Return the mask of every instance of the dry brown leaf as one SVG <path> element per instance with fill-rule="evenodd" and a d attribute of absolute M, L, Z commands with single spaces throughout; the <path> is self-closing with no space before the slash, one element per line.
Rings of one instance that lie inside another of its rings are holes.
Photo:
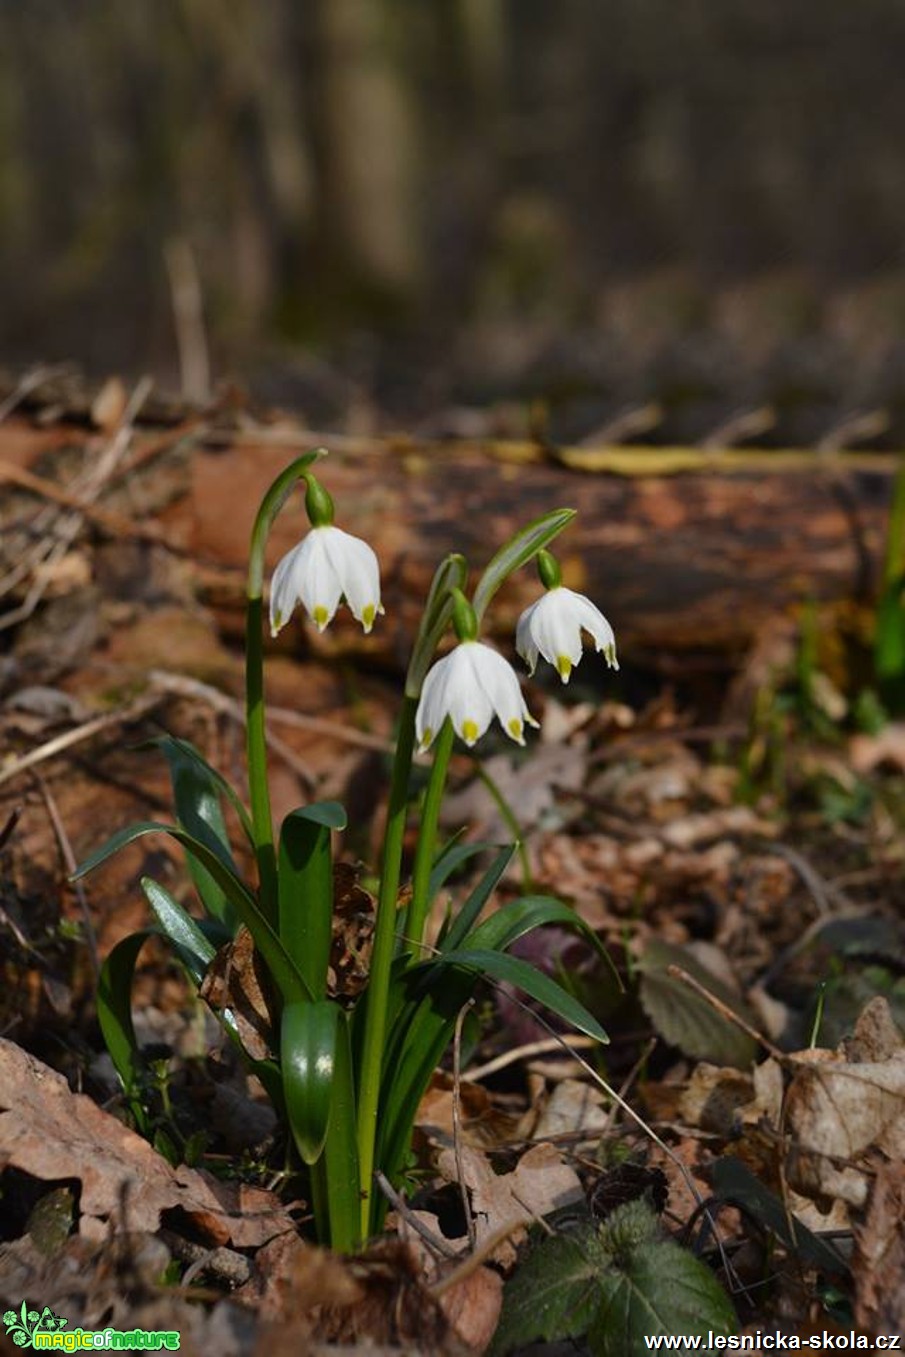
<path fill-rule="evenodd" d="M 199 991 L 200 997 L 216 1011 L 228 1009 L 234 1018 L 243 1047 L 253 1060 L 263 1060 L 273 1056 L 275 1049 L 275 1009 L 271 995 L 272 985 L 266 966 L 256 949 L 249 930 L 241 925 L 234 939 L 220 947 L 204 975 Z"/>
<path fill-rule="evenodd" d="M 360 1284 L 351 1276 L 347 1263 L 335 1255 L 311 1245 L 292 1232 L 271 1240 L 256 1252 L 251 1278 L 235 1293 L 236 1299 L 254 1308 L 262 1320 L 269 1322 L 304 1324 L 309 1333 L 314 1329 L 314 1310 L 321 1305 L 342 1307 L 355 1304 L 363 1294 Z"/>
<path fill-rule="evenodd" d="M 905 1045 L 894 1031 L 885 998 L 875 998 L 866 1008 L 855 1028 L 854 1036 L 839 1052 L 817 1051 L 802 1052 L 794 1057 L 794 1074 L 786 1097 L 786 1127 L 792 1142 L 787 1166 L 790 1184 L 808 1196 L 838 1197 L 854 1207 L 865 1206 L 870 1182 L 859 1162 L 868 1150 L 878 1150 L 891 1159 L 905 1159 Z M 858 1059 L 861 1054 L 879 1055 L 879 1059 Z"/>
<path fill-rule="evenodd" d="M 695 1066 L 690 1079 L 680 1098 L 679 1111 L 681 1118 L 687 1125 L 728 1137 L 737 1132 L 741 1109 L 751 1104 L 755 1097 L 754 1081 L 747 1073 L 731 1068 L 722 1068 L 702 1061 Z"/>
<path fill-rule="evenodd" d="M 683 849 L 695 848 L 718 839 L 742 835 L 753 835 L 764 838 L 776 837 L 777 825 L 760 817 L 748 806 L 734 805 L 707 813 L 687 815 L 672 821 L 663 827 L 662 836 L 670 846 Z"/>
<path fill-rule="evenodd" d="M 603 1108 L 604 1096 L 602 1091 L 582 1080 L 565 1078 L 554 1087 L 542 1110 L 532 1133 L 532 1138 L 542 1140 L 578 1133 L 585 1133 L 592 1137 L 594 1132 L 602 1132 L 608 1122 L 608 1114 Z"/>
<path fill-rule="evenodd" d="M 553 811 L 557 801 L 557 789 L 577 790 L 584 784 L 587 768 L 586 740 L 577 740 L 573 743 L 552 744 L 544 743 L 537 745 L 529 762 L 515 765 L 507 755 L 496 755 L 485 761 L 484 769 L 514 813 L 523 835 Z M 477 779 L 444 800 L 442 820 L 445 825 L 457 828 L 463 824 L 469 824 L 473 837 L 492 842 L 505 840 L 511 833 L 488 787 Z"/>
<path fill-rule="evenodd" d="M 462 1143 L 481 1148 L 491 1148 L 512 1137 L 521 1121 L 519 1117 L 498 1107 L 489 1093 L 482 1085 L 460 1079 L 459 1088 L 459 1131 Z M 452 1144 L 454 1135 L 454 1080 L 449 1074 L 439 1071 L 434 1074 L 431 1083 L 420 1104 L 415 1124 L 431 1143 L 447 1146 Z"/>
<path fill-rule="evenodd" d="M 128 393 L 122 380 L 118 375 L 107 379 L 97 392 L 91 405 L 90 416 L 93 425 L 105 433 L 111 433 L 120 425 L 128 403 Z"/>
<path fill-rule="evenodd" d="M 492 1259 L 504 1265 L 514 1264 L 516 1257 L 515 1243 L 525 1232 L 515 1227 L 525 1226 L 557 1209 L 585 1200 L 579 1177 L 563 1160 L 559 1152 L 550 1144 L 543 1143 L 534 1146 L 523 1155 L 513 1171 L 498 1175 L 486 1155 L 470 1147 L 462 1147 L 460 1155 L 465 1184 L 469 1190 L 478 1246 L 509 1225 L 514 1231 L 491 1255 Z M 455 1153 L 450 1149 L 441 1152 L 438 1164 L 440 1173 L 448 1182 L 457 1182 L 459 1170 Z"/>
<path fill-rule="evenodd" d="M 855 1249 L 852 1266 L 855 1283 L 855 1316 L 857 1323 L 873 1333 L 905 1335 L 905 1165 L 901 1162 L 879 1164 L 864 1223 L 855 1233 Z"/>
<path fill-rule="evenodd" d="M 489 1344 L 497 1328 L 502 1307 L 503 1281 L 499 1273 L 481 1265 L 440 1295 L 440 1306 L 456 1333 L 475 1352 L 483 1352 Z"/>
<path fill-rule="evenodd" d="M 7 1040 L 0 1040 L 0 1170 L 11 1166 L 47 1182 L 73 1178 L 81 1181 L 79 1233 L 90 1238 L 102 1238 L 110 1227 L 154 1233 L 160 1228 L 162 1215 L 178 1211 L 211 1244 L 254 1248 L 295 1226 L 274 1195 L 256 1188 L 219 1182 L 206 1173 L 183 1166 L 174 1170 L 148 1143 L 85 1096 L 71 1093 L 65 1078 Z"/>
<path fill-rule="evenodd" d="M 905 723 L 889 723 L 877 735 L 861 734 L 853 736 L 849 743 L 849 752 L 852 766 L 855 772 L 861 775 L 868 774 L 883 763 L 901 771 L 905 771 Z"/>

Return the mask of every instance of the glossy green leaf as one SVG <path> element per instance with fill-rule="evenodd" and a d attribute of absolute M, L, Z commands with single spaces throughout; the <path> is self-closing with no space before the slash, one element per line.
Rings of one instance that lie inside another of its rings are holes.
<path fill-rule="evenodd" d="M 310 1000 L 313 996 L 273 929 L 262 915 L 254 897 L 245 885 L 206 844 L 196 839 L 181 827 L 157 822 L 139 822 L 119 832 L 85 861 L 72 876 L 73 880 L 80 879 L 122 848 L 150 833 L 162 833 L 170 836 L 198 858 L 224 892 L 240 919 L 250 931 L 256 947 L 261 954 L 282 997 L 288 1002 Z"/>
<path fill-rule="evenodd" d="M 205 844 L 234 872 L 235 867 L 221 804 L 222 782 L 199 753 L 188 742 L 166 736 L 156 741 L 168 762 L 177 820 L 186 831 Z M 187 855 L 187 865 L 199 895 L 208 912 L 234 930 L 235 919 L 224 891 L 195 856 L 190 851 Z"/>
<path fill-rule="evenodd" d="M 207 968 L 216 954 L 216 949 L 197 923 L 161 884 L 148 877 L 142 877 L 141 886 L 161 931 L 184 965 L 196 986 L 200 986 Z"/>
<path fill-rule="evenodd" d="M 286 1109 L 296 1145 L 304 1162 L 311 1166 L 321 1157 L 329 1130 L 337 1063 L 337 1047 L 340 1033 L 339 1024 L 343 1016 L 341 1008 L 334 1001 L 321 1000 L 311 1003 L 289 1003 L 285 1005 L 282 1018 L 280 1055 Z"/>
<path fill-rule="evenodd" d="M 332 937 L 333 881 L 331 831 L 346 828 L 346 815 L 342 806 L 334 802 L 323 802 L 296 810 L 285 818 L 281 827 L 278 864 L 279 933 L 283 946 L 305 980 L 313 996 L 319 999 L 325 995 Z"/>
<path fill-rule="evenodd" d="M 605 1044 L 609 1039 L 601 1026 L 586 1009 L 557 983 L 526 962 L 502 952 L 469 948 L 442 953 L 426 964 L 435 972 L 441 972 L 446 966 L 459 966 L 496 980 L 509 983 L 544 1005 L 574 1028 Z M 430 984 L 442 983 L 439 977 L 432 974 Z"/>
<path fill-rule="evenodd" d="M 354 1252 L 361 1244 L 361 1206 L 355 1089 L 351 1054 L 349 1024 L 346 1013 L 338 1008 L 337 1031 L 331 1114 L 322 1160 L 313 1170 L 315 1176 L 322 1165 L 324 1190 L 329 1225 L 326 1240 L 334 1250 L 344 1253 Z"/>
<path fill-rule="evenodd" d="M 152 934 L 152 930 L 142 930 L 129 935 L 115 945 L 102 964 L 98 983 L 97 1006 L 99 1025 L 109 1053 L 141 1130 L 146 1130 L 146 1119 L 140 1096 L 145 1070 L 132 1019 L 131 998 L 135 968 L 140 951 Z"/>
<path fill-rule="evenodd" d="M 505 872 L 515 851 L 515 845 L 505 845 L 499 849 L 496 856 L 453 920 L 449 928 L 441 937 L 439 944 L 443 951 L 456 949 L 462 945 L 494 890 Z"/>
<path fill-rule="evenodd" d="M 558 924 L 580 934 L 609 966 L 619 990 L 625 988 L 615 965 L 597 933 L 569 906 L 553 897 L 536 895 L 521 897 L 502 906 L 474 929 L 467 939 L 467 947 L 505 951 L 519 938 L 539 927 Z"/>
<path fill-rule="evenodd" d="M 475 927 L 468 936 L 467 945 L 481 949 L 506 950 L 518 939 L 539 926 L 559 925 L 582 933 L 595 947 L 599 945 L 596 935 L 574 910 L 554 897 L 537 895 L 521 897 L 501 906 L 491 915 Z"/>
<path fill-rule="evenodd" d="M 472 604 L 479 623 L 492 597 L 510 575 L 527 563 L 554 539 L 575 517 L 575 511 L 571 509 L 558 509 L 534 521 L 518 533 L 498 551 L 486 568 L 474 593 Z"/>
<path fill-rule="evenodd" d="M 463 828 L 447 842 L 435 859 L 430 873 L 428 890 L 429 898 L 433 899 L 452 874 L 466 862 L 495 845 L 474 842 L 466 843 L 462 842 Z"/>

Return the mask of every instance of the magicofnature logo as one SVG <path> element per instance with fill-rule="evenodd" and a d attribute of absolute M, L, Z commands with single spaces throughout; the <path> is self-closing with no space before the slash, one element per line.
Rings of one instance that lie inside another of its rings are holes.
<path fill-rule="evenodd" d="M 122 1331 L 109 1327 L 102 1330 L 69 1329 L 67 1318 L 55 1314 L 48 1305 L 40 1311 L 23 1301 L 19 1311 L 11 1309 L 6 1311 L 3 1316 L 7 1336 L 20 1348 L 53 1349 L 69 1352 L 89 1349 L 146 1351 L 151 1350 L 179 1350 L 181 1336 L 179 1331 L 147 1331 L 140 1329 Z"/>

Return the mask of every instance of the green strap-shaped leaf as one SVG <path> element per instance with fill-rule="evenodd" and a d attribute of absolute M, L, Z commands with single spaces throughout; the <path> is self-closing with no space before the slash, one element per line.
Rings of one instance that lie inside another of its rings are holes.
<path fill-rule="evenodd" d="M 314 1165 L 322 1154 L 329 1130 L 337 1063 L 337 1049 L 342 1011 L 334 1001 L 321 1000 L 311 1003 L 289 1003 L 284 1007 L 281 1030 L 281 1066 L 286 1109 L 295 1142 L 304 1163 Z"/>
<path fill-rule="evenodd" d="M 498 884 L 510 862 L 515 851 L 515 845 L 505 845 L 499 849 L 498 853 L 478 884 L 473 890 L 441 940 L 440 946 L 444 952 L 459 948 L 464 942 L 487 901 Z"/>
<path fill-rule="evenodd" d="M 278 875 L 279 935 L 283 945 L 317 1000 L 325 996 L 332 935 L 333 885 L 331 831 L 345 829 L 346 815 L 342 806 L 334 802 L 323 802 L 296 810 L 284 819 L 280 834 Z"/>
<path fill-rule="evenodd" d="M 150 833 L 163 833 L 175 839 L 183 847 L 195 855 L 223 890 L 239 918 L 249 930 L 257 948 L 271 972 L 272 979 L 286 1002 L 310 1000 L 313 996 L 276 934 L 262 914 L 253 895 L 243 883 L 206 844 L 196 839 L 181 827 L 157 822 L 139 822 L 119 832 L 85 861 L 72 876 L 73 880 L 80 879 L 122 848 Z"/>
<path fill-rule="evenodd" d="M 342 1010 L 338 1010 L 332 1102 L 328 1132 L 322 1157 L 312 1169 L 312 1181 L 319 1234 L 323 1241 L 340 1253 L 351 1253 L 361 1246 L 361 1205 L 355 1088 L 348 1018 Z M 327 1228 L 322 1228 L 321 1222 L 326 1216 Z"/>
<path fill-rule="evenodd" d="M 603 1028 L 584 1007 L 553 980 L 526 962 L 505 953 L 481 949 L 462 949 L 441 953 L 425 965 L 438 973 L 435 981 L 433 975 L 430 983 L 442 983 L 439 974 L 446 966 L 459 966 L 496 980 L 508 982 L 543 1004 L 573 1027 L 603 1043 L 607 1043 L 609 1039 Z"/>
<path fill-rule="evenodd" d="M 608 965 L 620 991 L 625 987 L 613 961 L 596 932 L 569 906 L 553 897 L 537 896 L 521 897 L 502 906 L 473 930 L 467 940 L 467 947 L 505 951 L 519 938 L 538 927 L 549 925 L 561 925 L 579 933 Z"/>
<path fill-rule="evenodd" d="M 146 1131 L 146 1119 L 140 1095 L 144 1072 L 144 1065 L 132 1021 L 131 998 L 135 967 L 139 953 L 147 940 L 153 935 L 152 930 L 142 930 L 129 935 L 114 946 L 102 964 L 98 983 L 97 1000 L 98 1020 L 105 1043 L 140 1129 Z"/>
<path fill-rule="evenodd" d="M 498 551 L 486 568 L 474 593 L 472 604 L 479 624 L 492 597 L 509 576 L 528 562 L 563 530 L 576 515 L 573 509 L 559 509 L 541 517 L 519 532 Z"/>
<path fill-rule="evenodd" d="M 222 782 L 199 753 L 188 742 L 164 736 L 156 742 L 164 754 L 168 763 L 177 819 L 186 831 L 208 846 L 234 872 L 235 868 L 221 804 Z M 235 929 L 235 919 L 224 892 L 194 855 L 188 853 L 187 865 L 199 895 L 208 913 Z"/>
<path fill-rule="evenodd" d="M 207 968 L 216 954 L 216 949 L 197 923 L 162 885 L 149 877 L 142 877 L 141 886 L 160 929 L 186 968 L 196 986 L 200 986 Z"/>
<path fill-rule="evenodd" d="M 454 872 L 473 857 L 500 846 L 485 842 L 474 842 L 464 843 L 459 840 L 464 829 L 447 843 L 435 860 L 430 874 L 428 891 L 431 901 Z"/>

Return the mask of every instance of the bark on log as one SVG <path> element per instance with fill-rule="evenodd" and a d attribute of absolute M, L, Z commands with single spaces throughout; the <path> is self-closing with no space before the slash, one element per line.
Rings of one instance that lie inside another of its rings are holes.
<path fill-rule="evenodd" d="M 343 628 L 328 635 L 328 646 L 362 650 L 385 662 L 402 664 L 433 569 L 443 553 L 458 549 L 478 571 L 512 530 L 551 508 L 568 505 L 580 510 L 575 523 L 557 542 L 566 583 L 592 596 L 614 623 L 623 657 L 647 663 L 698 653 L 723 663 L 744 653 L 768 620 L 806 600 L 866 600 L 875 585 L 882 555 L 895 459 L 835 462 L 810 455 L 772 475 L 766 457 L 763 469 L 723 469 L 719 459 L 704 459 L 706 470 L 671 476 L 622 477 L 580 473 L 554 460 L 515 466 L 470 445 L 421 452 L 340 451 L 321 464 L 320 473 L 336 499 L 338 524 L 372 542 L 382 560 L 387 616 L 365 643 Z M 235 445 L 222 451 L 197 451 L 192 463 L 192 555 L 207 567 L 243 569 L 254 510 L 268 484 L 292 454 L 274 446 Z M 509 636 L 517 613 L 539 590 L 532 571 L 523 571 L 493 605 L 493 630 Z M 284 508 L 270 542 L 274 564 L 306 528 L 300 500 Z M 228 606 L 236 581 L 218 600 Z"/>

